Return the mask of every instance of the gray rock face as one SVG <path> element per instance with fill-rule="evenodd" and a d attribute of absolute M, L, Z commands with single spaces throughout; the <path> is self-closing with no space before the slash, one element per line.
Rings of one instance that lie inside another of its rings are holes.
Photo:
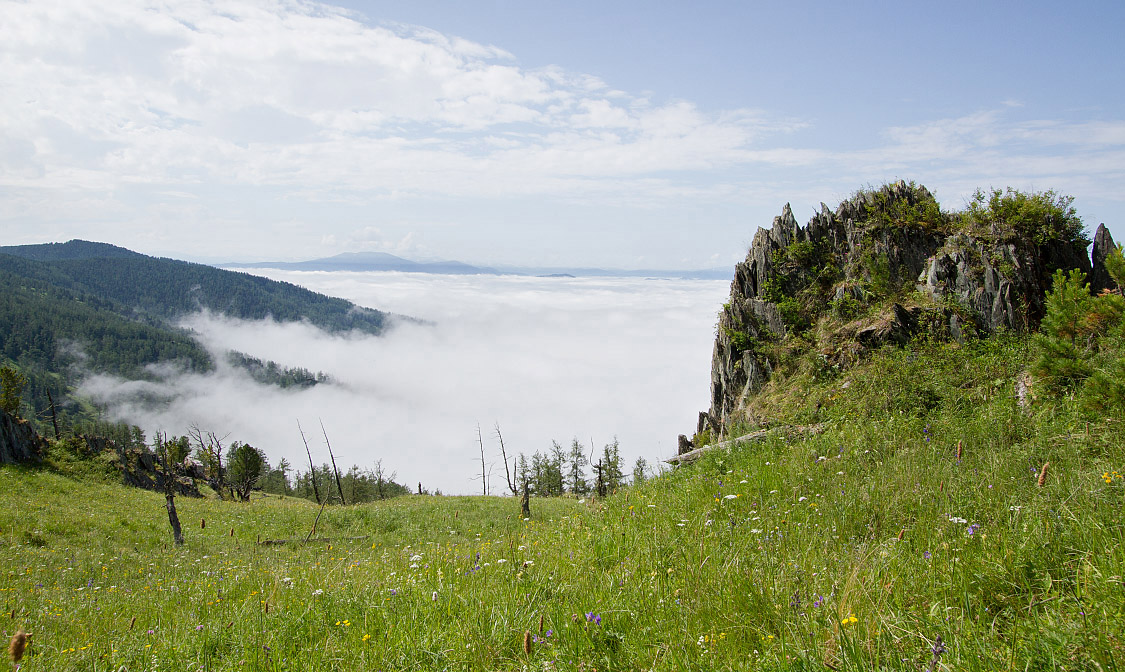
<path fill-rule="evenodd" d="M 4 411 L 0 410 L 0 464 L 10 463 L 27 462 L 38 458 L 46 446 L 44 439 L 37 434 L 26 421 L 21 421 Z"/>
<path fill-rule="evenodd" d="M 1105 260 L 1108 254 L 1116 248 L 1115 244 L 1110 233 L 1103 224 L 1099 224 L 1094 239 L 1091 254 L 1092 268 L 1089 281 L 1091 291 L 1096 294 L 1104 289 L 1117 289 L 1116 284 L 1106 269 Z"/>
<path fill-rule="evenodd" d="M 1036 326 L 1044 313 L 1044 297 L 1049 288 L 1050 273 L 1066 261 L 1051 261 L 1033 245 L 1022 243 L 991 243 L 958 234 L 949 237 L 927 262 L 918 277 L 918 289 L 936 302 L 951 302 L 965 307 L 972 313 L 980 330 L 989 333 L 1002 329 L 1025 331 Z M 1056 251 L 1053 256 L 1068 260 L 1088 273 L 1089 262 L 1084 255 L 1076 259 Z"/>
<path fill-rule="evenodd" d="M 860 349 L 891 343 L 905 343 L 922 329 L 958 341 L 973 333 L 1035 329 L 1044 314 L 1044 298 L 1055 270 L 1077 268 L 1091 274 L 1091 261 L 1081 243 L 1060 243 L 1044 246 L 999 235 L 996 229 L 978 239 L 963 233 L 946 233 L 953 228 L 918 219 L 900 219 L 894 213 L 922 211 L 934 199 L 927 189 L 900 181 L 873 192 L 864 192 L 841 203 L 833 212 L 824 203 L 804 228 L 799 226 L 787 204 L 769 229 L 758 229 L 745 260 L 735 266 L 729 299 L 719 316 L 712 361 L 710 410 L 701 414 L 697 432 L 709 429 L 721 435 L 732 418 L 745 419 L 746 403 L 768 382 L 773 368 L 760 343 L 784 339 L 795 326 L 787 323 L 780 306 L 769 300 L 771 281 L 782 279 L 782 273 L 793 273 L 794 261 L 785 252 L 799 242 L 805 254 L 822 255 L 809 264 L 833 265 L 835 276 L 816 268 L 798 269 L 806 284 L 830 278 L 821 293 L 825 301 L 864 303 L 875 280 L 873 267 L 879 267 L 879 282 L 895 287 L 914 288 L 932 303 L 907 308 L 896 303 L 886 314 L 872 316 L 845 329 Z M 1095 271 L 1113 242 L 1102 226 L 1095 241 Z"/>

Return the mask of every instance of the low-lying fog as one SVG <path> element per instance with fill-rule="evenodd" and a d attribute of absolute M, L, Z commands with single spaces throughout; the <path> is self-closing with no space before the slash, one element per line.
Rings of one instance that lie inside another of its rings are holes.
<path fill-rule="evenodd" d="M 573 438 L 598 448 L 618 438 L 627 474 L 639 455 L 653 464 L 675 453 L 677 434 L 693 432 L 698 412 L 707 408 L 711 351 L 717 314 L 729 290 L 729 281 L 615 278 L 550 278 L 260 270 L 255 272 L 366 306 L 428 320 L 429 324 L 401 323 L 384 336 L 331 335 L 304 324 L 238 321 L 201 313 L 183 321 L 213 353 L 220 368 L 210 375 L 170 375 L 165 384 L 125 384 L 105 378 L 90 379 L 85 390 L 107 404 L 116 417 L 145 428 L 183 435 L 191 424 L 264 449 L 272 464 L 284 457 L 301 472 L 308 466 L 296 422 L 301 421 L 318 464 L 329 461 L 318 421 L 323 421 L 339 466 L 371 467 L 379 458 L 400 483 L 456 494 L 480 493 L 479 423 L 491 472 L 489 491 L 502 495 L 505 483 L 493 424 L 500 424 L 509 453 L 548 451 L 553 440 L 568 446 Z M 301 390 L 262 386 L 224 363 L 228 349 L 330 375 L 335 382 Z M 137 392 L 171 398 L 157 407 L 141 402 Z"/>

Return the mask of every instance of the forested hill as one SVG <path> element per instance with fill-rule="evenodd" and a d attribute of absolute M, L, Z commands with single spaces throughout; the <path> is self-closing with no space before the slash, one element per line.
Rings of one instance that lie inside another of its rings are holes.
<path fill-rule="evenodd" d="M 72 395 L 83 370 L 137 380 L 152 377 L 150 365 L 169 361 L 185 371 L 209 371 L 215 366 L 210 354 L 185 330 L 174 325 L 177 318 L 203 309 L 241 319 L 303 320 L 329 331 L 357 330 L 379 335 L 389 324 L 389 315 L 286 283 L 182 261 L 150 257 L 115 246 L 76 240 L 65 243 L 0 248 L 0 367 L 12 366 L 27 378 L 22 397 L 32 417 L 45 413 L 49 392 L 69 416 L 89 415 Z M 250 370 L 247 361 L 261 365 L 250 374 L 270 384 L 285 384 L 289 377 L 298 376 L 298 384 L 314 384 L 322 378 L 301 369 L 286 369 L 236 353 L 234 364 Z"/>
<path fill-rule="evenodd" d="M 134 317 L 153 317 L 163 320 L 204 309 L 242 319 L 263 319 L 270 316 L 279 321 L 304 320 L 329 331 L 358 330 L 378 335 L 387 325 L 387 315 L 379 311 L 356 306 L 348 301 L 319 294 L 292 284 L 188 262 L 146 256 L 112 245 L 75 240 L 65 243 L 0 247 L 0 270 L 48 283 L 53 287 L 79 292 L 117 303 L 131 311 Z"/>

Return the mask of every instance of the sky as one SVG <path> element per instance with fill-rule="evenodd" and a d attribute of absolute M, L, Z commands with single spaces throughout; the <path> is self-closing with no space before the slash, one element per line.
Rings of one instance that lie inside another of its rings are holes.
<path fill-rule="evenodd" d="M 191 426 L 263 449 L 273 465 L 282 459 L 307 472 L 307 459 L 297 423 L 305 430 L 317 465 L 329 461 L 320 422 L 342 467 L 372 468 L 377 460 L 403 484 L 454 494 L 481 494 L 479 424 L 494 495 L 506 490 L 496 426 L 500 427 L 508 454 L 549 452 L 553 441 L 567 447 L 576 439 L 588 450 L 618 441 L 626 473 L 641 456 L 654 468 L 677 451 L 677 434 L 693 434 L 699 412 L 707 410 L 715 317 L 729 291 L 729 281 L 646 278 L 543 278 L 523 276 L 439 276 L 411 273 L 310 272 L 255 270 L 261 275 L 300 284 L 321 292 L 423 318 L 427 323 L 403 322 L 380 337 L 357 333 L 329 334 L 307 324 L 239 320 L 197 313 L 183 322 L 213 354 L 218 370 L 207 374 L 185 373 L 167 365 L 154 368 L 155 381 L 124 381 L 101 375 L 87 376 L 81 390 L 116 419 L 138 425 L 148 433 L 186 434 Z M 262 386 L 225 362 L 229 349 L 331 376 L 333 382 L 302 390 Z"/>
<path fill-rule="evenodd" d="M 1104 221 L 1118 241 L 1125 239 L 1125 46 L 1125 2 L 676 2 L 345 0 L 342 5 L 298 0 L 146 1 L 0 0 L 0 240 L 8 245 L 84 238 L 117 244 L 145 253 L 206 262 L 300 260 L 371 249 L 417 259 L 456 259 L 470 263 L 689 269 L 729 266 L 743 257 L 754 233 L 790 203 L 799 221 L 867 186 L 903 178 L 925 184 L 948 210 L 962 207 L 975 188 L 1003 187 L 1068 193 L 1091 230 Z"/>

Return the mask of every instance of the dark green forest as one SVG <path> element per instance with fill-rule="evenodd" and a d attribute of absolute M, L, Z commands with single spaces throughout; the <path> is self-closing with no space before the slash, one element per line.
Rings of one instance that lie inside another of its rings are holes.
<path fill-rule="evenodd" d="M 388 325 L 389 315 L 283 282 L 187 262 L 146 256 L 112 245 L 75 240 L 65 243 L 0 247 L 0 365 L 12 365 L 29 379 L 21 394 L 27 417 L 44 422 L 53 398 L 63 422 L 95 420 L 96 412 L 73 397 L 73 390 L 84 373 L 104 373 L 135 380 L 151 378 L 150 365 L 170 362 L 186 371 L 205 372 L 215 368 L 207 351 L 185 330 L 175 326 L 174 320 L 202 309 L 240 319 L 274 318 L 279 321 L 305 321 L 331 332 L 357 330 L 371 334 L 381 334 Z M 235 354 L 236 363 L 266 384 L 305 386 L 327 381 L 325 376 Z"/>

